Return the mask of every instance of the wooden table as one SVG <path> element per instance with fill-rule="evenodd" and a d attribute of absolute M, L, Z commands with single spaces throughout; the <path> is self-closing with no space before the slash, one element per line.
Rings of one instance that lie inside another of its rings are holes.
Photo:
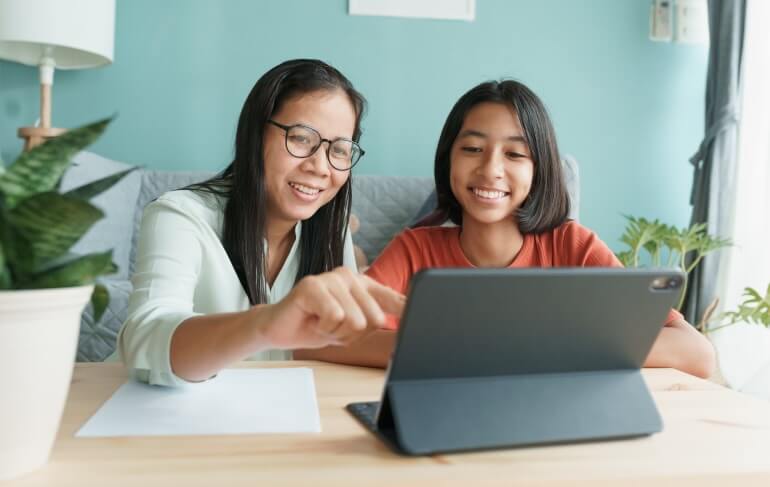
<path fill-rule="evenodd" d="M 688 485 L 770 485 L 770 404 L 670 369 L 645 369 L 644 375 L 665 421 L 664 433 L 640 439 L 517 449 L 416 458 L 402 457 L 392 453 L 343 410 L 344 405 L 353 401 L 378 399 L 383 380 L 383 371 L 299 361 L 241 364 L 246 367 L 284 367 L 311 366 L 314 370 L 323 430 L 322 434 L 105 438 L 74 439 L 73 434 L 127 378 L 123 369 L 117 364 L 77 364 L 63 421 L 50 463 L 41 470 L 0 486 L 142 487 L 157 486 L 273 486 L 296 485 L 329 486 L 385 486 L 426 485 L 432 487 L 460 485 L 592 485 Z"/>

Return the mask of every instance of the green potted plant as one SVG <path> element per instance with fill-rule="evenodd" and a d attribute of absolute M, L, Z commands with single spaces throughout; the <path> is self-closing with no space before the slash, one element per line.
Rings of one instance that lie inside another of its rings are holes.
<path fill-rule="evenodd" d="M 77 344 L 81 314 L 90 297 L 97 317 L 103 312 L 109 299 L 106 289 L 95 283 L 97 277 L 115 272 L 111 250 L 87 255 L 73 255 L 68 251 L 104 214 L 88 200 L 111 187 L 131 170 L 115 174 L 64 193 L 58 191 L 59 183 L 73 156 L 100 136 L 111 120 L 106 119 L 65 133 L 21 154 L 7 169 L 0 162 L 0 369 L 5 371 L 0 383 L 3 392 L 0 401 L 0 480 L 15 477 L 45 464 L 56 436 L 70 382 Z"/>
<path fill-rule="evenodd" d="M 731 245 L 731 240 L 707 234 L 705 224 L 696 224 L 681 229 L 663 223 L 656 219 L 651 221 L 647 219 L 624 215 L 628 223 L 620 240 L 630 248 L 617 254 L 620 261 L 627 267 L 639 267 L 645 263 L 645 252 L 649 265 L 656 267 L 677 267 L 683 271 L 686 276 L 681 295 L 676 308 L 681 310 L 689 283 L 687 277 L 692 270 L 696 268 L 705 256 L 721 248 Z"/>

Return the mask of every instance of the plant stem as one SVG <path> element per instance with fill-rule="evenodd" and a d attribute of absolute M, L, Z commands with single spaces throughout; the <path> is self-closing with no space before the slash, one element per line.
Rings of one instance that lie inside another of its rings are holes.
<path fill-rule="evenodd" d="M 687 273 L 689 274 L 700 262 L 703 258 L 702 254 L 701 256 L 700 254 L 686 270 Z"/>
<path fill-rule="evenodd" d="M 667 263 L 667 267 L 671 268 L 674 264 L 675 259 L 676 261 L 677 252 L 676 250 L 670 247 L 669 248 L 669 254 Z"/>
<path fill-rule="evenodd" d="M 677 310 L 681 312 L 682 307 L 685 299 L 687 289 L 689 281 L 689 274 L 685 274 L 681 293 L 679 301 L 677 306 Z"/>

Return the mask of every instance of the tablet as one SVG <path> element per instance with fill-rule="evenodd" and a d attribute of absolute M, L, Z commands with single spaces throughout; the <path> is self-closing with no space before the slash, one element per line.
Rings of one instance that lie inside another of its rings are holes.
<path fill-rule="evenodd" d="M 639 371 L 683 287 L 684 275 L 678 270 L 606 268 L 534 268 L 530 269 L 428 269 L 414 275 L 380 402 L 354 403 L 346 408 L 364 425 L 398 452 L 415 455 L 468 450 L 643 436 L 662 430 L 661 419 Z"/>

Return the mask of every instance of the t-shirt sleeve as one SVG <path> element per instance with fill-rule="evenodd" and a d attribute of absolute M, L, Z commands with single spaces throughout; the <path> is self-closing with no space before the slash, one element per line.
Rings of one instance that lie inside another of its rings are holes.
<path fill-rule="evenodd" d="M 385 248 L 382 252 L 368 268 L 366 274 L 375 280 L 401 293 L 406 293 L 412 274 L 411 270 L 412 266 L 412 254 L 413 250 L 405 234 L 401 233 L 394 238 Z"/>
<path fill-rule="evenodd" d="M 607 245 L 600 239 L 596 233 L 574 222 L 566 224 L 561 235 L 561 247 L 566 258 L 565 265 L 579 267 L 623 267 L 622 263 Z M 684 319 L 683 314 L 671 308 L 665 322 L 667 326 L 680 319 Z"/>
<path fill-rule="evenodd" d="M 194 312 L 193 299 L 201 265 L 201 253 L 199 224 L 169 202 L 156 201 L 146 207 L 139 232 L 135 272 L 132 277 L 133 291 L 129 300 L 126 320 L 121 328 L 117 340 L 118 355 L 137 380 L 157 385 L 176 386 L 188 383 L 174 374 L 170 362 L 170 343 L 175 330 L 183 321 L 201 314 Z"/>
<path fill-rule="evenodd" d="M 412 276 L 414 248 L 405 232 L 398 235 L 387 245 L 383 251 L 366 271 L 366 275 L 384 285 L 389 287 L 402 294 L 406 294 Z M 392 316 L 388 316 L 387 328 L 398 329 L 398 319 Z"/>
<path fill-rule="evenodd" d="M 558 254 L 561 254 L 558 264 L 562 266 L 583 267 L 623 267 L 623 265 L 608 246 L 600 239 L 596 233 L 574 222 L 570 222 L 562 227 L 558 233 L 557 242 Z"/>

